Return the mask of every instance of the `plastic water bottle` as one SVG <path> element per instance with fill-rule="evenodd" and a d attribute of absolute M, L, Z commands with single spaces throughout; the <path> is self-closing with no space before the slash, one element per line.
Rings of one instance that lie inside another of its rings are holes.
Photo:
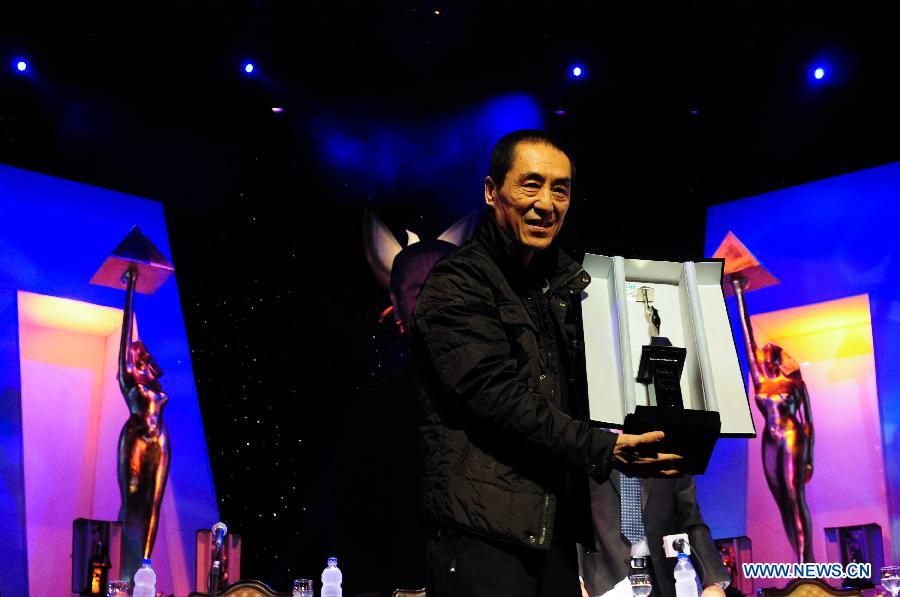
<path fill-rule="evenodd" d="M 342 597 L 342 592 L 341 584 L 342 582 L 342 573 L 337 564 L 337 558 L 333 557 L 329 557 L 327 561 L 327 565 L 322 574 L 322 586 L 321 597 Z"/>
<path fill-rule="evenodd" d="M 141 568 L 134 574 L 134 588 L 133 597 L 156 597 L 156 575 L 152 568 L 150 559 L 143 559 Z"/>
<path fill-rule="evenodd" d="M 689 556 L 682 552 L 678 554 L 678 560 L 674 570 L 676 597 L 698 597 L 697 576 Z"/>

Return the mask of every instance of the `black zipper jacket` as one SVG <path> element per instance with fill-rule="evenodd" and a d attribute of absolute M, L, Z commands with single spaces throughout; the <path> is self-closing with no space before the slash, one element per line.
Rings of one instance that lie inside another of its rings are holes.
<path fill-rule="evenodd" d="M 512 253 L 512 240 L 500 229 L 491 211 L 487 211 L 471 240 L 434 267 L 418 299 L 414 317 L 413 350 L 422 415 L 421 433 L 424 444 L 424 465 L 421 486 L 422 511 L 426 517 L 482 535 L 540 549 L 550 549 L 559 498 L 574 479 L 583 481 L 586 493 L 586 474 L 601 481 L 609 476 L 616 435 L 589 426 L 579 299 L 591 279 L 578 263 L 554 248 L 536 254 L 527 268 Z"/>

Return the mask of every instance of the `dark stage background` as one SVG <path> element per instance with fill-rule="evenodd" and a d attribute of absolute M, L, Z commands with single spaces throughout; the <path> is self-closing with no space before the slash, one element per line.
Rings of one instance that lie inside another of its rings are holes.
<path fill-rule="evenodd" d="M 701 258 L 706 206 L 898 159 L 899 41 L 888 3 L 846 3 L 834 8 L 818 2 L 728 3 L 707 1 L 646 3 L 574 2 L 271 2 L 5 5 L 0 26 L 0 162 L 160 200 L 166 207 L 221 516 L 244 539 L 244 576 L 264 579 L 283 589 L 294 576 L 317 574 L 337 544 L 333 484 L 346 406 L 352 395 L 393 368 L 400 344 L 394 327 L 376 322 L 389 297 L 370 274 L 362 248 L 362 210 L 373 209 L 403 241 L 405 228 L 429 238 L 480 204 L 489 146 L 505 130 L 540 122 L 570 142 L 578 159 L 575 198 L 564 243 L 575 250 L 681 260 Z M 8 68 L 17 54 L 29 57 L 32 67 L 25 77 Z M 828 78 L 815 84 L 809 72 L 818 59 L 828 66 Z M 253 77 L 240 71 L 246 58 L 258 65 Z M 581 80 L 568 75 L 576 62 L 586 70 Z M 767 213 L 759 218 L 789 218 L 791 214 Z"/>

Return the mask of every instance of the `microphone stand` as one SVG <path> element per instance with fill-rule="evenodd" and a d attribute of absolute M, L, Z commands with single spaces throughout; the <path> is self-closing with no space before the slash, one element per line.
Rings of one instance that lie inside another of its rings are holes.
<path fill-rule="evenodd" d="M 217 541 L 215 553 L 208 577 L 208 589 L 209 597 L 216 597 L 218 593 L 219 578 L 221 570 L 221 566 L 222 544 Z"/>

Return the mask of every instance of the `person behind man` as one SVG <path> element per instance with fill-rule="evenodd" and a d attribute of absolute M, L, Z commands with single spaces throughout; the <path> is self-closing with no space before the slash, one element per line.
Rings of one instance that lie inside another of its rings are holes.
<path fill-rule="evenodd" d="M 425 537 L 417 511 L 417 496 L 419 461 L 417 450 L 417 402 L 406 352 L 395 349 L 396 358 L 384 360 L 383 377 L 363 386 L 353 395 L 342 418 L 345 426 L 338 457 L 335 496 L 337 515 L 337 552 L 352 572 L 343 583 L 344 596 L 387 597 L 400 587 L 413 588 L 423 586 L 425 577 Z M 424 238 L 401 248 L 388 228 L 373 213 L 367 213 L 364 228 L 366 253 L 376 277 L 385 272 L 394 321 L 388 325 L 398 330 L 406 344 L 413 310 L 419 293 L 432 266 L 468 239 L 471 217 L 465 216 L 436 238 Z M 377 537 L 377 549 L 373 549 L 372 539 Z"/>
<path fill-rule="evenodd" d="M 614 470 L 607 481 L 600 483 L 590 481 L 591 505 L 596 550 L 585 552 L 582 559 L 584 580 L 588 594 L 593 596 L 605 594 L 632 573 L 644 571 L 653 577 L 653 594 L 659 597 L 675 597 L 674 567 L 677 559 L 666 557 L 663 546 L 663 536 L 681 533 L 687 533 L 693 565 L 704 589 L 701 597 L 724 597 L 730 579 L 700 511 L 696 496 L 694 476 L 688 475 L 675 479 L 643 479 L 640 485 L 641 503 L 639 507 L 642 520 L 640 527 L 649 557 L 639 564 L 647 566 L 642 570 L 632 569 L 632 545 L 622 528 L 622 476 Z M 624 594 L 631 595 L 631 590 L 627 589 Z"/>
<path fill-rule="evenodd" d="M 471 241 L 436 265 L 420 295 L 414 314 L 413 347 L 423 420 L 421 431 L 425 449 L 421 494 L 423 513 L 434 525 L 427 547 L 426 585 L 429 597 L 452 595 L 479 596 L 580 595 L 576 545 L 590 529 L 587 475 L 603 482 L 614 467 L 632 474 L 669 476 L 678 474 L 679 455 L 657 452 L 661 431 L 641 435 L 615 434 L 591 427 L 588 422 L 583 340 L 580 319 L 580 295 L 591 280 L 581 266 L 552 245 L 569 210 L 574 168 L 569 152 L 544 131 L 528 130 L 508 134 L 495 145 L 483 191 L 488 207 Z"/>

